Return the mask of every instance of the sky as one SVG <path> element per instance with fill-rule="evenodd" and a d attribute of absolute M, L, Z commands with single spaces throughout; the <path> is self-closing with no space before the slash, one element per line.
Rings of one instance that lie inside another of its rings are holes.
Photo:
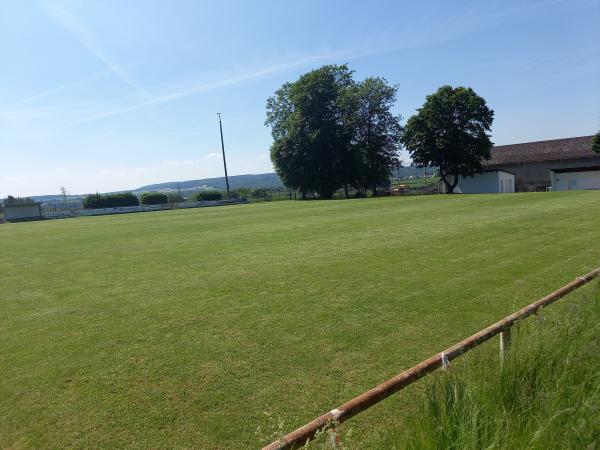
<path fill-rule="evenodd" d="M 133 189 L 146 184 L 223 176 L 217 112 L 222 116 L 229 175 L 272 172 L 269 149 L 273 139 L 264 124 L 266 100 L 283 84 L 320 65 L 348 63 L 357 80 L 376 75 L 399 87 L 395 112 L 407 120 L 440 85 L 471 86 L 496 113 L 491 138 L 496 145 L 595 134 L 600 127 L 600 0 L 462 1 L 294 1 L 102 0 L 0 0 L 0 197 L 57 194 L 62 185 L 72 194 Z M 410 162 L 407 153 L 400 154 L 404 163 Z"/>

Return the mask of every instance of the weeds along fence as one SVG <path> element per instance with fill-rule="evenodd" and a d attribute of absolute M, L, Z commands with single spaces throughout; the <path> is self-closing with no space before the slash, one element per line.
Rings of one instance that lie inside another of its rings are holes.
<path fill-rule="evenodd" d="M 592 271 L 580 277 L 557 290 L 456 344 L 373 388 L 310 422 L 263 448 L 263 450 L 278 450 L 298 448 L 323 431 L 329 429 L 335 430 L 335 425 L 345 421 L 365 410 L 430 373 L 440 368 L 447 369 L 452 360 L 487 341 L 498 334 L 500 335 L 500 357 L 503 358 L 510 345 L 512 325 L 528 317 L 596 278 L 600 276 L 600 266 Z"/>

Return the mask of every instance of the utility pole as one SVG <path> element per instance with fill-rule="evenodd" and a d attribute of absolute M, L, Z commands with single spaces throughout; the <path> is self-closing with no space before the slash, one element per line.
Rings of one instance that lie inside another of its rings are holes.
<path fill-rule="evenodd" d="M 397 179 L 399 182 L 400 178 L 400 168 L 404 167 L 402 165 L 403 160 L 399 160 L 397 166 L 396 165 L 397 173 Z"/>
<path fill-rule="evenodd" d="M 221 118 L 221 113 L 217 113 L 219 119 L 220 133 L 222 148 L 222 153 L 224 168 L 227 195 L 228 200 L 230 196 L 230 190 L 227 171 L 226 160 L 224 146 L 223 134 Z"/>

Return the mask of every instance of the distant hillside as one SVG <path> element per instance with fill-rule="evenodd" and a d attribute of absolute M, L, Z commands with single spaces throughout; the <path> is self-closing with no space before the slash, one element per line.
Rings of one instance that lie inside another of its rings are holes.
<path fill-rule="evenodd" d="M 226 189 L 224 176 L 223 177 L 213 178 L 173 182 L 168 182 L 142 186 L 133 192 L 154 191 L 165 191 L 181 189 L 182 190 L 188 190 L 196 188 L 206 187 L 216 189 Z M 244 187 L 252 188 L 263 187 L 278 187 L 283 185 L 280 179 L 275 173 L 268 173 L 264 174 L 238 175 L 229 177 L 230 188 L 233 189 Z"/>

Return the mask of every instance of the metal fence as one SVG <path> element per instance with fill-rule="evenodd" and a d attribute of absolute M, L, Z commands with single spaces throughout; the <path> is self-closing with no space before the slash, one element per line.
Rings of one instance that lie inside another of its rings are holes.
<path fill-rule="evenodd" d="M 66 208 L 61 209 L 55 207 L 42 210 L 42 214 L 45 219 L 52 219 L 73 217 L 82 216 L 88 216 L 107 215 L 140 212 L 158 211 L 178 209 L 196 208 L 242 204 L 247 204 L 249 200 L 245 199 L 218 200 L 212 201 L 186 202 L 164 204 L 158 205 L 152 205 L 130 206 L 106 208 L 92 209 Z"/>
<path fill-rule="evenodd" d="M 471 336 L 375 387 L 288 434 L 281 440 L 271 443 L 262 450 L 292 449 L 300 447 L 322 430 L 330 428 L 334 424 L 343 422 L 358 414 L 391 395 L 441 367 L 446 369 L 452 360 L 487 341 L 496 335 L 500 333 L 500 354 L 502 358 L 510 345 L 511 327 L 517 322 L 528 317 L 573 291 L 600 276 L 600 267 L 582 276 L 578 277 L 570 283 Z"/>

